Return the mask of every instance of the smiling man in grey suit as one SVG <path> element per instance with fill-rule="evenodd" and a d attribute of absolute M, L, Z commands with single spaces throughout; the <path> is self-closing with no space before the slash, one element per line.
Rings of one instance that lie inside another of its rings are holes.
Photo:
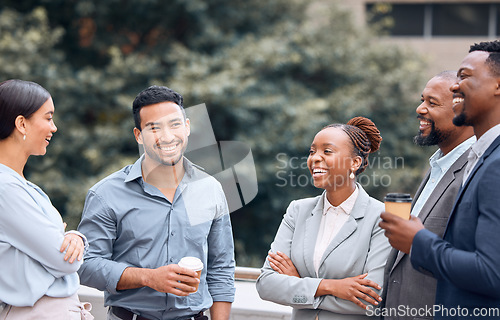
<path fill-rule="evenodd" d="M 454 115 L 452 107 L 453 93 L 449 90 L 456 80 L 456 72 L 445 71 L 432 78 L 427 84 L 422 93 L 421 99 L 422 103 L 416 109 L 420 123 L 419 133 L 414 139 L 416 144 L 422 146 L 438 145 L 439 149 L 430 158 L 430 168 L 416 193 L 412 208 L 412 214 L 419 217 L 424 224 L 425 228 L 442 237 L 456 196 L 461 184 L 469 148 L 475 140 L 472 127 L 455 127 L 452 122 Z M 433 277 L 419 272 L 413 269 L 408 255 L 394 248 L 390 253 L 385 270 L 385 275 L 383 300 L 380 312 L 384 319 L 432 319 L 432 310 L 435 299 L 436 281 Z"/>

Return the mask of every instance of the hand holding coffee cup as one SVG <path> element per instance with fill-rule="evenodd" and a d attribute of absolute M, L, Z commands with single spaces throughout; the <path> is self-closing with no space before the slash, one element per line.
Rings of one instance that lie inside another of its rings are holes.
<path fill-rule="evenodd" d="M 202 261 L 198 258 L 194 257 L 188 257 L 190 256 L 182 258 L 178 264 L 178 266 L 195 271 L 197 275 L 197 278 L 200 279 L 202 271 L 204 266 Z M 195 293 L 198 289 L 199 283 L 197 283 L 195 287 L 196 288 Z"/>
<path fill-rule="evenodd" d="M 400 217 L 404 219 L 409 220 L 410 216 L 412 199 L 410 194 L 402 193 L 389 193 L 384 197 L 385 207 L 385 211 Z"/>

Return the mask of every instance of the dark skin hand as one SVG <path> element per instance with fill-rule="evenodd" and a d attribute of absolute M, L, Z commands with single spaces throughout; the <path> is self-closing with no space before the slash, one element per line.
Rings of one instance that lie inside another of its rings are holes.
<path fill-rule="evenodd" d="M 368 273 L 356 276 L 342 279 L 322 279 L 318 287 L 315 297 L 326 295 L 332 295 L 345 300 L 351 301 L 364 310 L 368 309 L 367 305 L 360 300 L 363 300 L 376 306 L 382 299 L 376 292 L 369 288 L 370 287 L 380 290 L 381 288 L 378 284 L 366 278 Z"/>
<path fill-rule="evenodd" d="M 283 253 L 278 251 L 277 253 L 268 252 L 268 260 L 270 264 L 270 265 L 273 269 L 274 270 L 281 274 L 285 274 L 290 276 L 294 276 L 300 278 L 300 276 L 291 260 L 287 255 Z"/>
<path fill-rule="evenodd" d="M 409 255 L 412 244 L 414 238 L 418 231 L 424 229 L 424 225 L 422 223 L 420 219 L 414 216 L 410 216 L 410 220 L 406 220 L 387 212 L 383 212 L 380 216 L 382 220 L 379 224 L 380 227 L 385 230 L 385 235 L 389 240 L 392 247 L 405 253 Z"/>
<path fill-rule="evenodd" d="M 378 284 L 365 278 L 369 274 L 365 273 L 365 274 L 343 279 L 322 279 L 318 288 L 315 296 L 330 295 L 343 299 L 351 301 L 363 309 L 368 307 L 359 299 L 362 299 L 374 305 L 378 305 L 378 302 L 382 300 L 380 296 L 368 287 L 372 287 L 380 290 L 381 288 Z M 272 269 L 278 273 L 301 278 L 290 258 L 285 254 L 279 251 L 276 253 L 268 252 L 268 260 Z"/>

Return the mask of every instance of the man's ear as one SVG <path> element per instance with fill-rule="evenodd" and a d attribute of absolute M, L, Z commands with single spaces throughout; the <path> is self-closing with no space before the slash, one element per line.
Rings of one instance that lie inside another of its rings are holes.
<path fill-rule="evenodd" d="M 500 96 L 500 77 L 498 77 L 497 80 L 495 92 L 495 95 Z"/>
<path fill-rule="evenodd" d="M 186 118 L 186 119 L 185 123 L 187 131 L 187 136 L 191 135 L 190 134 L 190 122 L 189 118 Z"/>
<path fill-rule="evenodd" d="M 135 127 L 134 126 L 133 132 L 136 140 L 138 144 L 143 144 L 142 133 L 142 131 Z"/>

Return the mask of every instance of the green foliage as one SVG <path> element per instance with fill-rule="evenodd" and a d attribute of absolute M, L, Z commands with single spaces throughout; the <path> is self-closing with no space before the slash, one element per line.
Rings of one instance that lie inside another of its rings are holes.
<path fill-rule="evenodd" d="M 264 258 L 285 210 L 291 200 L 315 195 L 321 192 L 305 182 L 310 178 L 305 165 L 309 146 L 316 132 L 326 124 L 346 121 L 357 115 L 369 117 L 378 125 L 384 139 L 379 153 L 375 154 L 363 180 L 369 193 L 380 199 L 388 191 L 415 191 L 428 155 L 412 145 L 411 139 L 417 129 L 415 110 L 422 85 L 422 61 L 416 54 L 378 43 L 373 33 L 353 27 L 350 14 L 333 5 L 316 8 L 305 1 L 177 0 L 166 2 L 159 0 L 95 1 L 43 0 L 8 1 L 0 14 L 0 79 L 19 78 L 39 82 L 52 93 L 56 107 L 56 123 L 59 129 L 45 157 L 28 161 L 27 175 L 47 192 L 70 226 L 75 228 L 79 220 L 86 192 L 98 180 L 136 159 L 139 153 L 132 134 L 131 102 L 138 92 L 151 84 L 166 85 L 184 94 L 186 107 L 206 102 L 218 140 L 239 140 L 251 146 L 257 168 L 259 195 L 250 204 L 232 214 L 238 265 L 260 266 Z"/>

